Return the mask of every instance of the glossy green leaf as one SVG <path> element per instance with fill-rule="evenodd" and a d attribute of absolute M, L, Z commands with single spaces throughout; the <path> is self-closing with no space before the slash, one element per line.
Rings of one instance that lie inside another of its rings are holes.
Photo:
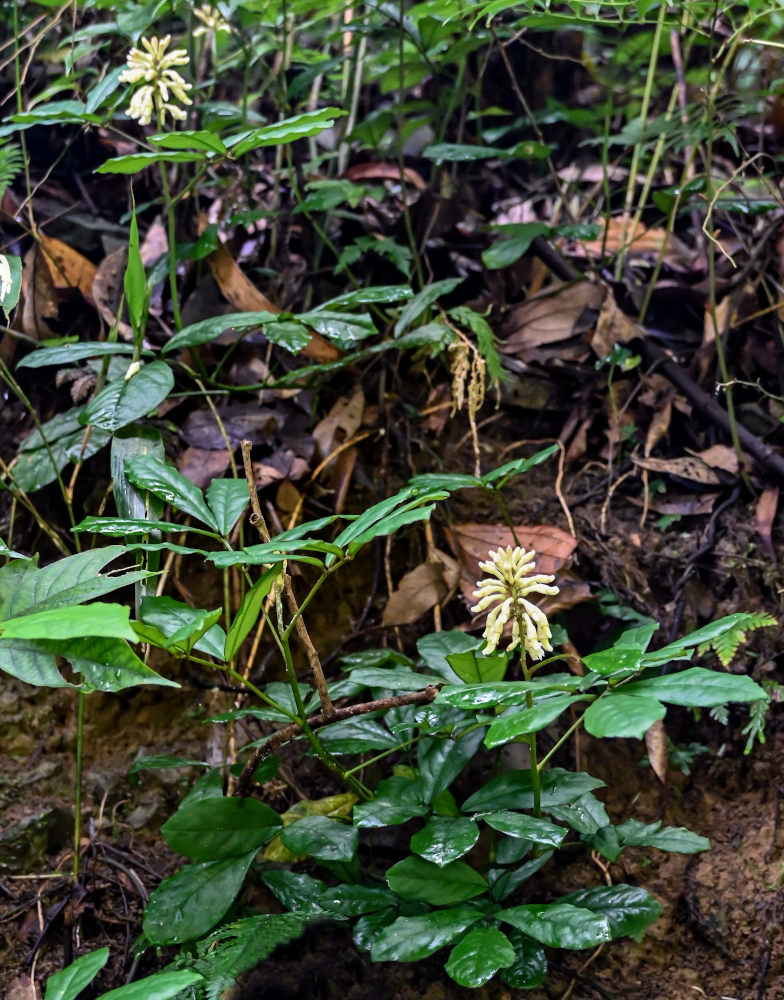
<path fill-rule="evenodd" d="M 277 321 L 277 314 L 266 311 L 250 312 L 231 313 L 207 318 L 184 328 L 169 339 L 162 349 L 162 356 L 180 348 L 197 346 L 214 340 L 230 329 L 241 331 L 253 329 Z"/>
<path fill-rule="evenodd" d="M 332 916 L 343 918 L 349 917 L 353 918 L 365 914 L 378 912 L 397 905 L 397 901 L 392 893 L 388 889 L 346 883 L 335 886 L 325 887 L 319 898 L 319 904 L 324 911 Z"/>
<path fill-rule="evenodd" d="M 380 781 L 374 799 L 355 805 L 353 812 L 354 824 L 360 828 L 372 828 L 399 824 L 428 812 L 428 807 L 422 800 L 418 782 L 401 776 L 394 776 Z"/>
<path fill-rule="evenodd" d="M 348 113 L 332 106 L 290 117 L 274 124 L 232 135 L 226 139 L 226 144 L 236 158 L 256 148 L 286 144 L 302 138 L 314 136 L 333 125 L 335 119 L 343 116 Z"/>
<path fill-rule="evenodd" d="M 479 827 L 474 821 L 464 817 L 441 817 L 433 816 L 427 823 L 424 828 L 411 837 L 410 846 L 412 851 L 438 866 L 443 867 L 463 856 L 472 848 L 479 838 Z"/>
<path fill-rule="evenodd" d="M 87 636 L 100 636 L 135 641 L 136 637 L 129 623 L 129 609 L 122 605 L 96 602 L 92 604 L 48 609 L 0 622 L 0 635 L 6 639 L 69 639 Z"/>
<path fill-rule="evenodd" d="M 572 802 L 564 804 L 551 806 L 548 811 L 553 818 L 567 823 L 580 834 L 593 835 L 610 823 L 609 818 L 602 802 L 589 792 L 584 794 Z"/>
<path fill-rule="evenodd" d="M 297 873 L 284 869 L 263 871 L 262 880 L 284 907 L 295 912 L 308 913 L 319 913 L 323 910 L 321 904 L 323 894 L 327 888 L 324 882 L 304 873 Z"/>
<path fill-rule="evenodd" d="M 197 162 L 205 160 L 206 156 L 204 152 L 192 151 L 176 151 L 170 152 L 160 151 L 135 153 L 111 158 L 99 166 L 94 172 L 104 174 L 110 173 L 125 174 L 134 174 L 158 163 L 163 164 Z"/>
<path fill-rule="evenodd" d="M 765 691 L 747 675 L 728 674 L 697 667 L 693 667 L 679 672 L 632 682 L 624 686 L 624 693 L 651 697 L 667 703 L 691 707 L 711 707 L 729 702 L 751 702 L 767 698 Z"/>
<path fill-rule="evenodd" d="M 500 810 L 528 810 L 533 808 L 533 796 L 530 773 L 526 769 L 503 774 L 493 779 L 471 796 L 462 806 L 465 812 L 494 812 Z M 550 768 L 541 773 L 541 807 L 546 810 L 553 806 L 573 801 L 585 793 L 604 786 L 604 782 L 583 772 L 572 772 L 559 768 Z"/>
<path fill-rule="evenodd" d="M 278 537 L 267 543 L 250 546 L 241 550 L 229 552 L 228 551 L 211 553 L 208 559 L 215 565 L 221 568 L 234 565 L 267 565 L 284 562 L 288 559 L 309 563 L 320 567 L 323 563 L 317 558 L 306 553 L 326 553 L 332 556 L 342 556 L 342 550 L 334 544 L 317 539 L 301 538 L 288 540 Z"/>
<path fill-rule="evenodd" d="M 27 437 L 20 446 L 18 458 L 13 470 L 14 481 L 28 493 L 32 493 L 56 479 L 58 474 L 70 463 L 90 458 L 109 442 L 111 435 L 109 431 L 94 426 L 85 442 L 85 429 L 79 420 L 84 408 L 77 407 L 55 417 L 43 424 L 40 431 L 36 430 Z M 44 444 L 44 439 L 49 443 L 49 450 Z"/>
<path fill-rule="evenodd" d="M 585 696 L 575 695 L 563 695 L 543 699 L 532 707 L 522 711 L 504 714 L 490 725 L 485 738 L 485 745 L 490 748 L 502 745 L 521 736 L 541 730 L 558 718 L 571 704 L 585 700 Z"/>
<path fill-rule="evenodd" d="M 628 693 L 628 685 L 624 685 L 622 691 L 599 699 L 591 704 L 586 711 L 584 721 L 586 731 L 595 737 L 618 737 L 642 739 L 649 728 L 666 714 L 666 707 L 654 697 L 633 696 Z"/>
<path fill-rule="evenodd" d="M 71 530 L 75 533 L 85 532 L 92 533 L 99 533 L 111 536 L 128 536 L 147 535 L 154 531 L 169 532 L 181 532 L 185 531 L 203 535 L 208 537 L 215 538 L 217 533 L 172 522 L 155 520 L 123 518 L 99 517 L 87 516 Z M 165 547 L 175 547 L 169 544 Z"/>
<path fill-rule="evenodd" d="M 133 762 L 126 772 L 126 776 L 131 776 L 141 771 L 195 766 L 209 768 L 209 764 L 204 761 L 172 755 L 161 754 L 139 757 Z"/>
<path fill-rule="evenodd" d="M 514 812 L 503 810 L 496 812 L 482 815 L 481 819 L 494 829 L 515 838 L 530 840 L 537 843 L 556 848 L 560 846 L 568 831 L 564 828 L 545 819 Z"/>
<path fill-rule="evenodd" d="M 148 142 L 154 146 L 161 148 L 183 150 L 193 149 L 224 155 L 227 151 L 226 147 L 218 135 L 208 130 L 183 130 L 183 131 L 158 134 L 149 137 Z"/>
<path fill-rule="evenodd" d="M 553 444 L 539 451 L 527 458 L 515 459 L 482 476 L 482 483 L 486 486 L 491 486 L 497 489 L 505 483 L 512 477 L 526 472 L 547 460 L 560 450 L 559 444 Z"/>
<path fill-rule="evenodd" d="M 426 286 L 411 299 L 401 311 L 394 329 L 394 335 L 396 339 L 412 326 L 439 298 L 452 292 L 461 282 L 462 278 L 447 278 Z"/>
<path fill-rule="evenodd" d="M 387 870 L 386 879 L 391 890 L 404 899 L 422 901 L 434 906 L 463 902 L 487 891 L 488 886 L 484 878 L 466 863 L 457 860 L 441 867 L 416 855 L 410 855 Z"/>
<path fill-rule="evenodd" d="M 55 688 L 73 686 L 62 677 L 57 668 L 57 658 L 46 643 L 34 640 L 5 640 L 0 638 L 0 669 L 30 685 Z"/>
<path fill-rule="evenodd" d="M 250 501 L 247 482 L 243 479 L 214 479 L 207 488 L 206 495 L 207 502 L 215 518 L 217 529 L 223 537 L 228 537 L 240 516 L 246 509 Z"/>
<path fill-rule="evenodd" d="M 460 985 L 469 988 L 477 988 L 487 983 L 498 970 L 512 965 L 515 959 L 515 950 L 506 935 L 497 928 L 484 926 L 475 928 L 469 931 L 452 950 L 445 966 L 445 970 L 450 977 Z"/>
<path fill-rule="evenodd" d="M 611 929 L 607 918 L 588 909 L 562 903 L 549 904 L 526 904 L 498 912 L 497 918 L 517 928 L 541 943 L 555 947 L 578 950 L 595 946 L 611 940 Z"/>
<path fill-rule="evenodd" d="M 344 350 L 351 350 L 354 344 L 377 334 L 378 330 L 372 317 L 364 314 L 336 312 L 323 308 L 296 316 L 298 322 L 314 330 L 326 338 L 336 343 Z"/>
<path fill-rule="evenodd" d="M 514 989 L 531 989 L 540 985 L 546 979 L 548 967 L 546 954 L 542 946 L 532 938 L 517 929 L 514 929 L 507 935 L 515 950 L 515 960 L 511 966 L 502 971 L 501 977 L 504 982 Z"/>
<path fill-rule="evenodd" d="M 433 683 L 435 679 L 429 675 L 417 673 L 404 667 L 387 668 L 366 666 L 361 666 L 351 670 L 351 678 L 356 682 L 372 688 L 383 689 L 398 692 L 414 691 L 422 689 Z"/>
<path fill-rule="evenodd" d="M 417 651 L 427 667 L 450 684 L 456 684 L 460 679 L 448 662 L 448 655 L 479 649 L 484 642 L 459 630 L 452 630 L 434 633 L 424 637 L 417 642 Z M 438 484 L 435 488 L 442 489 Z"/>
<path fill-rule="evenodd" d="M 286 827 L 280 835 L 285 846 L 295 855 L 315 858 L 317 860 L 331 862 L 347 862 L 353 858 L 358 844 L 358 830 L 325 816 L 305 816 Z"/>
<path fill-rule="evenodd" d="M 493 869 L 489 872 L 489 880 L 491 884 L 491 898 L 496 901 L 503 900 L 544 867 L 554 854 L 553 850 L 544 851 L 537 857 L 531 859 L 516 869 L 511 870 Z M 525 846 L 525 842 L 518 839 L 501 842 L 498 847 L 497 856 L 500 862 L 502 857 L 502 849 L 505 844 L 511 844 Z"/>
<path fill-rule="evenodd" d="M 335 545 L 352 553 L 374 538 L 393 533 L 401 526 L 431 516 L 434 502 L 446 498 L 447 494 L 442 491 L 421 491 L 408 487 L 396 494 L 372 506 L 345 528 L 334 540 Z"/>
<path fill-rule="evenodd" d="M 138 227 L 135 210 L 135 202 L 131 191 L 132 204 L 128 252 L 126 269 L 124 275 L 124 284 L 125 298 L 130 320 L 136 337 L 141 339 L 144 332 L 144 325 L 149 299 L 144 265 L 141 257 Z"/>
<path fill-rule="evenodd" d="M 484 731 L 484 727 L 479 727 L 456 740 L 425 737 L 420 740 L 418 756 L 419 782 L 424 801 L 429 803 L 452 784 L 468 762 L 472 760 L 480 748 Z"/>
<path fill-rule="evenodd" d="M 458 708 L 470 710 L 474 709 L 526 704 L 528 691 L 536 696 L 552 692 L 565 692 L 578 689 L 585 679 L 581 676 L 569 674 L 551 674 L 535 678 L 530 681 L 514 681 L 444 686 L 435 700 L 437 704 L 447 704 Z"/>
<path fill-rule="evenodd" d="M 220 616 L 221 608 L 211 611 L 195 608 L 164 595 L 143 598 L 140 607 L 140 616 L 145 624 L 153 626 L 159 630 L 165 640 L 162 647 L 171 649 L 176 646 L 186 652 L 193 648 L 223 660 L 226 637 L 222 628 L 216 623 Z"/>
<path fill-rule="evenodd" d="M 75 1000 L 79 993 L 86 988 L 108 961 L 109 950 L 106 946 L 97 950 L 84 955 L 77 959 L 64 969 L 50 976 L 47 982 L 44 1000 Z"/>
<path fill-rule="evenodd" d="M 123 640 L 114 638 L 84 637 L 57 643 L 41 643 L 54 654 L 61 656 L 70 662 L 74 670 L 83 674 L 82 690 L 89 691 L 115 692 L 136 686 L 153 685 L 180 688 L 179 684 L 160 675 L 147 666 Z"/>
<path fill-rule="evenodd" d="M 504 651 L 499 651 L 486 655 L 477 650 L 469 650 L 464 652 L 450 654 L 447 658 L 449 664 L 461 680 L 468 684 L 490 683 L 501 681 L 505 675 L 509 661 L 509 655 Z"/>
<path fill-rule="evenodd" d="M 515 262 L 527 252 L 535 237 L 549 235 L 551 227 L 542 223 L 523 223 L 515 226 L 515 231 L 508 233 L 508 237 L 495 242 L 482 253 L 482 261 L 488 269 L 495 270 L 508 266 Z"/>
<path fill-rule="evenodd" d="M 608 921 L 613 939 L 624 936 L 629 936 L 639 941 L 647 927 L 659 917 L 663 909 L 660 903 L 643 887 L 621 884 L 607 886 L 600 886 L 579 890 L 561 898 L 559 902 L 569 904 L 590 910 L 605 917 Z"/>
<path fill-rule="evenodd" d="M 215 531 L 219 530 L 215 518 L 205 502 L 202 493 L 195 485 L 172 466 L 151 455 L 147 455 L 131 459 L 126 464 L 126 475 L 139 488 L 148 490 L 178 510 L 191 515 Z"/>
<path fill-rule="evenodd" d="M 359 306 L 367 304 L 389 304 L 411 298 L 413 293 L 409 285 L 399 284 L 383 286 L 371 286 L 350 291 L 319 306 L 313 311 L 324 309 L 335 311 L 355 309 Z"/>
<path fill-rule="evenodd" d="M 655 847 L 664 851 L 690 854 L 710 850 L 710 840 L 683 827 L 665 827 L 661 821 L 645 824 L 631 818 L 615 828 L 623 847 L 635 846 Z"/>
<path fill-rule="evenodd" d="M 81 342 L 64 344 L 57 347 L 40 347 L 25 357 L 18 363 L 16 367 L 38 368 L 52 365 L 63 366 L 69 366 L 87 358 L 117 355 L 131 355 L 133 351 L 133 345 L 129 343 Z"/>
<path fill-rule="evenodd" d="M 144 913 L 143 930 L 146 938 L 153 945 L 175 944 L 195 939 L 210 930 L 225 914 L 236 898 L 256 853 L 256 848 L 246 855 L 188 865 L 164 881 L 151 895 Z M 208 800 L 208 804 L 212 807 L 220 800 Z"/>
<path fill-rule="evenodd" d="M 469 907 L 463 906 L 434 911 L 424 915 L 399 917 L 377 936 L 371 948 L 372 961 L 417 961 L 450 944 L 482 916 L 481 912 Z"/>
<path fill-rule="evenodd" d="M 361 753 L 366 751 L 392 749 L 398 745 L 398 740 L 382 722 L 369 718 L 365 715 L 340 721 L 323 728 L 319 734 L 320 741 L 331 753 L 342 755 Z"/>
<path fill-rule="evenodd" d="M 280 575 L 280 567 L 276 565 L 265 572 L 246 593 L 231 625 L 226 637 L 224 656 L 226 661 L 232 660 L 247 636 L 257 623 L 264 602 L 271 590 L 274 582 Z"/>
<path fill-rule="evenodd" d="M 190 987 L 202 982 L 204 978 L 200 973 L 190 970 L 177 970 L 160 972 L 102 994 L 100 1000 L 171 1000 L 181 994 Z"/>
<path fill-rule="evenodd" d="M 194 861 L 212 861 L 243 856 L 261 846 L 279 832 L 283 821 L 276 812 L 256 799 L 248 798 L 225 797 L 194 803 L 180 808 L 160 829 L 170 847 Z"/>
<path fill-rule="evenodd" d="M 78 421 L 83 425 L 90 425 L 109 432 L 113 432 L 145 416 L 157 407 L 168 395 L 175 383 L 171 369 L 165 362 L 157 361 L 144 365 L 131 379 L 118 379 L 112 382 L 84 407 Z"/>
<path fill-rule="evenodd" d="M 644 650 L 640 648 L 622 647 L 613 647 L 587 655 L 582 658 L 584 666 L 588 669 L 604 676 L 620 672 L 631 673 L 639 669 L 644 655 Z"/>

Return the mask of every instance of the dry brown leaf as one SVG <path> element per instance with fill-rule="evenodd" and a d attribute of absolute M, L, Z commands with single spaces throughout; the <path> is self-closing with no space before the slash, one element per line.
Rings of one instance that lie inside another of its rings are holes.
<path fill-rule="evenodd" d="M 757 502 L 755 520 L 755 528 L 763 543 L 764 548 L 774 563 L 776 562 L 776 555 L 772 540 L 771 533 L 777 510 L 780 490 L 778 486 L 767 486 L 761 494 Z"/>
<path fill-rule="evenodd" d="M 335 497 L 333 509 L 336 514 L 340 514 L 344 509 L 348 491 L 358 456 L 358 449 L 352 446 L 341 451 L 332 464 L 331 462 L 330 488 L 334 491 Z"/>
<path fill-rule="evenodd" d="M 693 255 L 682 242 L 662 228 L 648 228 L 639 222 L 632 240 L 631 226 L 627 225 L 625 235 L 622 216 L 610 218 L 607 222 L 604 236 L 590 241 L 578 241 L 575 248 L 576 255 L 592 258 L 600 258 L 615 255 L 620 251 L 624 234 L 627 253 L 633 256 L 661 256 L 664 249 L 665 259 L 670 263 L 689 263 Z"/>
<path fill-rule="evenodd" d="M 389 163 L 370 162 L 352 165 L 343 174 L 344 178 L 353 181 L 377 179 L 399 181 L 400 177 L 400 168 L 395 164 Z M 406 180 L 420 190 L 424 190 L 427 185 L 419 173 L 412 168 L 404 167 L 404 176 Z"/>
<path fill-rule="evenodd" d="M 180 454 L 177 464 L 180 472 L 200 489 L 205 489 L 213 479 L 222 477 L 230 463 L 230 458 L 226 450 L 209 450 L 192 447 L 188 447 Z"/>
<path fill-rule="evenodd" d="M 77 288 L 88 301 L 92 302 L 92 287 L 97 268 L 91 261 L 59 239 L 39 233 L 40 243 L 47 258 L 54 288 Z"/>
<path fill-rule="evenodd" d="M 724 479 L 712 468 L 697 456 L 687 456 L 670 459 L 642 458 L 631 456 L 634 463 L 640 467 L 655 472 L 678 476 L 705 485 L 724 485 Z"/>
<path fill-rule="evenodd" d="M 98 267 L 93 278 L 91 292 L 92 300 L 104 321 L 110 326 L 115 325 L 123 299 L 124 289 L 123 282 L 127 261 L 127 248 L 120 247 L 105 257 Z M 118 325 L 118 334 L 126 341 L 133 341 L 133 331 L 128 323 L 121 319 Z"/>
<path fill-rule="evenodd" d="M 314 427 L 313 434 L 322 460 L 328 458 L 336 448 L 353 437 L 362 425 L 365 398 L 361 385 L 357 384 L 350 398 L 342 397 L 335 403 L 327 415 Z"/>
<path fill-rule="evenodd" d="M 686 494 L 670 495 L 665 498 L 656 498 L 649 500 L 648 508 L 656 513 L 666 515 L 678 514 L 684 516 L 697 516 L 711 513 L 716 499 L 721 495 L 717 492 L 695 492 Z M 628 497 L 629 502 L 640 507 L 644 507 L 644 501 L 637 497 Z"/>
<path fill-rule="evenodd" d="M 413 623 L 430 610 L 442 602 L 449 592 L 457 584 L 458 566 L 456 561 L 444 553 L 436 550 L 434 560 L 423 563 L 402 577 L 396 590 L 391 594 L 384 612 L 382 625 L 404 625 Z"/>
<path fill-rule="evenodd" d="M 672 394 L 668 394 L 659 407 L 655 410 L 647 432 L 644 448 L 644 454 L 646 458 L 650 457 L 651 452 L 669 429 L 672 411 Z"/>
<path fill-rule="evenodd" d="M 662 719 L 658 719 L 645 733 L 645 744 L 649 760 L 652 768 L 657 777 L 662 783 L 666 783 L 669 761 L 666 732 Z"/>
<path fill-rule="evenodd" d="M 227 248 L 221 243 L 207 258 L 214 278 L 222 293 L 235 309 L 240 312 L 267 312 L 278 314 L 281 310 L 268 300 L 255 286 L 236 263 Z M 310 343 L 304 347 L 300 353 L 319 363 L 326 363 L 338 360 L 341 356 L 341 352 L 325 338 L 313 331 Z"/>
<path fill-rule="evenodd" d="M 707 465 L 715 469 L 721 469 L 735 476 L 738 474 L 738 461 L 737 454 L 734 449 L 722 444 L 718 444 L 699 452 L 692 452 L 689 448 L 687 451 L 699 458 Z"/>
<path fill-rule="evenodd" d="M 644 331 L 620 310 L 611 291 L 607 288 L 590 346 L 599 359 L 603 359 L 611 353 L 614 343 L 626 344 L 643 335 Z"/>
<path fill-rule="evenodd" d="M 53 332 L 46 321 L 54 318 L 59 314 L 52 271 L 52 264 L 36 242 L 25 255 L 23 266 L 22 297 L 21 319 L 23 332 L 33 339 L 39 340 L 54 336 Z"/>
<path fill-rule="evenodd" d="M 584 310 L 598 309 L 606 293 L 602 287 L 587 281 L 581 281 L 574 284 L 554 286 L 511 311 L 505 330 L 507 341 L 500 349 L 508 354 L 571 338 L 577 322 Z"/>
<path fill-rule="evenodd" d="M 160 219 L 156 218 L 147 231 L 140 247 L 140 253 L 143 264 L 146 268 L 150 268 L 163 256 L 168 253 L 168 237 L 166 229 Z"/>

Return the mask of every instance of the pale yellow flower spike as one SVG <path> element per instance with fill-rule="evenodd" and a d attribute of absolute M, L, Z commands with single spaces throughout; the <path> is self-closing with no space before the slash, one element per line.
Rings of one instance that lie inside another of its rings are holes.
<path fill-rule="evenodd" d="M 487 642 L 484 653 L 492 653 L 498 646 L 505 626 L 511 619 L 513 623 L 512 640 L 508 648 L 512 652 L 520 643 L 533 660 L 542 660 L 546 651 L 552 651 L 551 639 L 552 635 L 547 617 L 536 605 L 525 599 L 527 594 L 554 595 L 559 592 L 558 586 L 551 586 L 555 576 L 535 573 L 535 552 L 512 546 L 489 552 L 490 560 L 479 564 L 480 568 L 492 576 L 478 582 L 474 595 L 480 601 L 471 609 L 473 613 L 481 613 L 492 607 L 488 615 L 483 635 Z M 519 634 L 521 623 L 525 631 L 524 635 Z"/>
<path fill-rule="evenodd" d="M 188 53 L 183 49 L 176 49 L 166 52 L 172 37 L 168 35 L 160 39 L 154 36 L 140 40 L 143 49 L 132 48 L 127 58 L 127 67 L 119 77 L 120 82 L 135 84 L 144 81 L 144 85 L 132 95 L 126 114 L 138 121 L 140 125 L 150 124 L 154 113 L 160 120 L 160 125 L 164 127 L 167 111 L 174 120 L 184 120 L 187 112 L 170 101 L 170 95 L 182 105 L 191 105 L 192 101 L 186 92 L 193 87 L 172 67 L 188 65 Z"/>

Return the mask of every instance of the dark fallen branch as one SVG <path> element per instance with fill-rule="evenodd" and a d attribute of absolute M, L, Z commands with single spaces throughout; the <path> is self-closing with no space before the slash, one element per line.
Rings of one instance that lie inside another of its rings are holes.
<path fill-rule="evenodd" d="M 677 363 L 663 350 L 649 339 L 637 338 L 629 345 L 631 349 L 638 351 L 647 364 L 656 364 L 656 370 L 682 392 L 693 406 L 731 439 L 732 435 L 732 423 L 727 411 L 723 409 L 714 396 L 703 391 Z M 735 420 L 737 437 L 742 447 L 762 469 L 780 481 L 784 481 L 784 458 L 777 451 Z M 532 241 L 531 248 L 555 275 L 565 281 L 580 280 L 586 278 L 559 254 L 543 237 L 539 236 Z"/>
<path fill-rule="evenodd" d="M 428 704 L 434 700 L 438 692 L 438 687 L 429 684 L 425 689 L 412 693 L 384 698 L 334 709 L 332 715 L 328 717 L 322 712 L 315 714 L 307 719 L 307 725 L 312 729 L 320 728 L 326 725 L 361 715 L 407 705 L 421 705 Z M 294 723 L 278 731 L 256 749 L 252 757 L 245 766 L 238 781 L 236 795 L 245 798 L 250 792 L 250 787 L 253 775 L 263 759 L 282 745 L 302 733 L 302 724 Z"/>

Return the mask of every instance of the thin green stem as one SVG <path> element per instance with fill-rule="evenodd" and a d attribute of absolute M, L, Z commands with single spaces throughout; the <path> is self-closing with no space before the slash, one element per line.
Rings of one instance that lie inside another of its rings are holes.
<path fill-rule="evenodd" d="M 176 239 L 174 209 L 168 178 L 164 163 L 159 163 L 167 220 L 169 280 L 173 314 L 175 325 L 178 331 L 182 329 L 182 321 L 179 307 L 176 270 Z M 161 123 L 158 128 L 162 131 Z"/>
<path fill-rule="evenodd" d="M 83 766 L 85 694 L 80 689 L 77 693 L 77 717 L 76 750 L 74 787 L 74 810 L 73 846 L 74 852 L 72 872 L 74 884 L 78 882 L 80 871 L 80 856 Z"/>

